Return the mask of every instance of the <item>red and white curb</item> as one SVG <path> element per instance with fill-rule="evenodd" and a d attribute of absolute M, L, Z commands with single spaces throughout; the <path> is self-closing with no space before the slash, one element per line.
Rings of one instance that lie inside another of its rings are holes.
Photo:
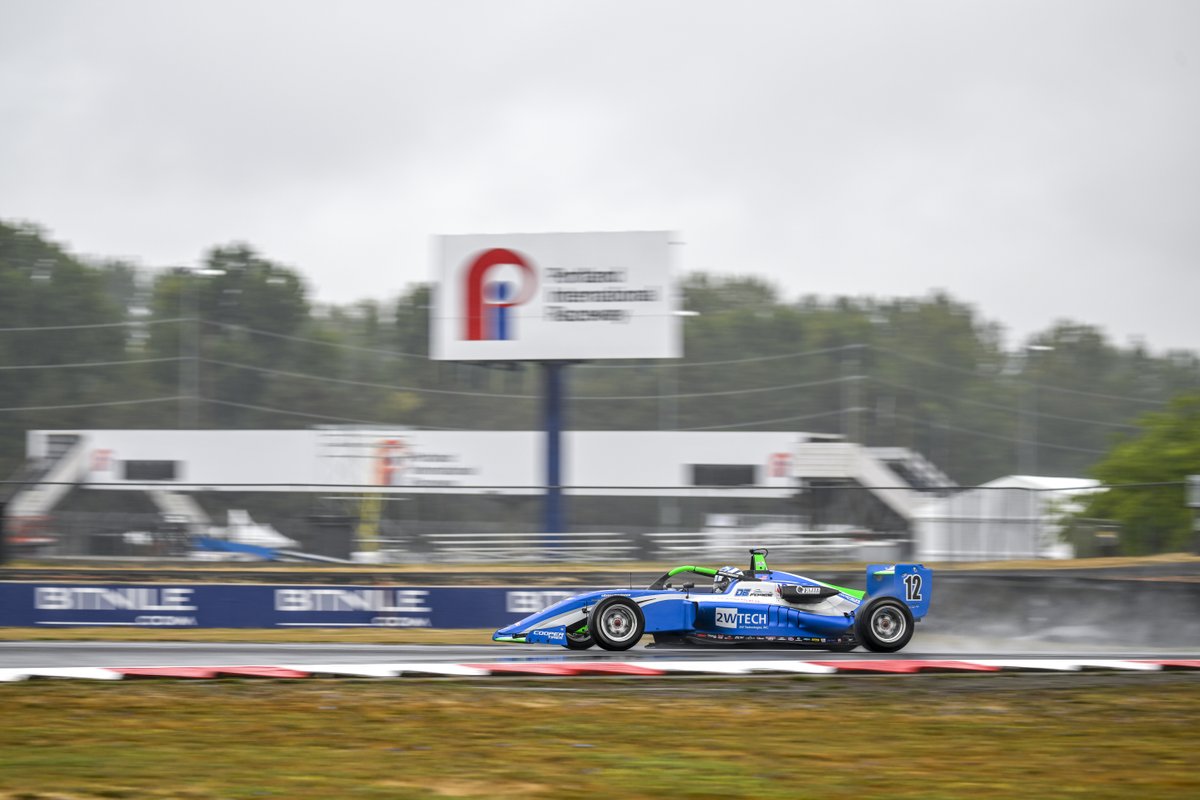
<path fill-rule="evenodd" d="M 518 661 L 447 664 L 419 662 L 406 663 L 125 667 L 42 667 L 0 668 L 0 683 L 45 678 L 96 680 L 117 680 L 139 678 L 214 679 L 239 678 L 300 679 L 318 677 L 352 677 L 385 678 L 442 676 L 459 677 L 519 676 L 532 677 L 609 676 L 663 676 L 679 674 L 730 676 L 784 674 L 830 675 L 835 674 L 888 674 L 1113 671 L 1153 672 L 1165 670 L 1200 670 L 1199 659 L 998 659 L 964 660 L 850 659 L 821 661 L 767 660 L 710 661 L 704 660 L 586 661 Z"/>

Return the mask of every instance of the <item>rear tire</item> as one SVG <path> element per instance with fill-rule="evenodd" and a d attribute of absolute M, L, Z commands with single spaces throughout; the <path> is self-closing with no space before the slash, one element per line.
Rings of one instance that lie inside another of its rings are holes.
<path fill-rule="evenodd" d="M 915 623 L 913 616 L 907 605 L 898 599 L 890 597 L 880 597 L 871 600 L 859 608 L 855 615 L 855 635 L 861 645 L 870 651 L 889 653 L 902 649 L 909 641 L 914 633 Z"/>
<path fill-rule="evenodd" d="M 636 602 L 627 597 L 614 595 L 602 599 L 592 610 L 588 618 L 588 632 L 600 647 L 607 650 L 618 651 L 629 649 L 640 640 L 645 628 L 644 615 Z"/>

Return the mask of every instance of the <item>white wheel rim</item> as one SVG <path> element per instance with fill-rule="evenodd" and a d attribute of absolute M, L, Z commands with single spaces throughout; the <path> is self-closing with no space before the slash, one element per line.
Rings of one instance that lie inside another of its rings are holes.
<path fill-rule="evenodd" d="M 874 636 L 882 643 L 892 643 L 899 640 L 906 633 L 907 623 L 901 611 L 893 606 L 885 606 L 876 610 L 871 616 L 871 630 Z"/>
<path fill-rule="evenodd" d="M 631 608 L 621 605 L 617 605 L 606 610 L 600 622 L 600 626 L 607 638 L 615 642 L 622 642 L 632 638 L 636 630 L 636 619 Z"/>

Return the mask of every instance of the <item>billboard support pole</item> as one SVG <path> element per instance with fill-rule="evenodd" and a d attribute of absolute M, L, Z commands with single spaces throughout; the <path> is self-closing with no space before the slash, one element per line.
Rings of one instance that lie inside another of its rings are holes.
<path fill-rule="evenodd" d="M 543 531 L 548 534 L 563 533 L 565 529 L 563 508 L 561 471 L 562 453 L 561 437 L 564 418 L 564 372 L 568 362 L 554 361 L 541 362 L 544 385 L 543 427 L 545 435 L 545 462 L 546 468 L 543 516 Z"/>

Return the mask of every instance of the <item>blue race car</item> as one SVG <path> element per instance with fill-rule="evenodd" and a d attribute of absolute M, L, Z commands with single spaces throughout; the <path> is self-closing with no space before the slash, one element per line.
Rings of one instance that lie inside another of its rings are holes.
<path fill-rule="evenodd" d="M 554 644 L 575 650 L 598 646 L 611 651 L 625 650 L 636 644 L 646 632 L 652 634 L 656 643 L 792 646 L 847 652 L 860 645 L 874 652 L 896 652 L 905 646 L 913 635 L 915 623 L 925 617 L 930 603 L 931 571 L 920 564 L 868 565 L 866 591 L 851 589 L 768 568 L 765 549 L 753 549 L 749 570 L 680 566 L 669 571 L 645 589 L 607 589 L 584 593 L 560 602 L 497 631 L 492 639 L 503 642 Z M 710 582 L 673 585 L 672 580 L 694 576 L 712 578 Z"/>

